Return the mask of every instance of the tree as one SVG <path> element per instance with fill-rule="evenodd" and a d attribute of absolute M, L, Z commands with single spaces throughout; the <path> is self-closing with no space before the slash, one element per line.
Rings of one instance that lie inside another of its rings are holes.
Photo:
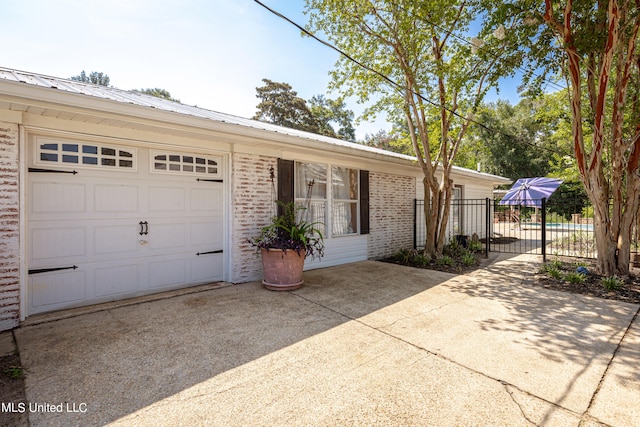
<path fill-rule="evenodd" d="M 363 143 L 365 145 L 378 148 L 385 150 L 408 155 L 413 155 L 413 148 L 411 142 L 408 137 L 403 137 L 398 130 L 387 131 L 383 129 L 374 134 L 366 134 Z"/>
<path fill-rule="evenodd" d="M 318 124 L 319 132 L 324 135 L 338 138 L 349 141 L 355 141 L 355 129 L 352 124 L 354 115 L 353 111 L 347 109 L 342 97 L 335 100 L 326 98 L 324 95 L 315 95 L 309 100 L 310 108 L 313 117 Z M 336 132 L 331 124 L 334 123 L 340 127 Z"/>
<path fill-rule="evenodd" d="M 479 51 L 452 33 L 465 34 L 476 15 L 476 0 L 433 0 L 418 2 L 407 0 L 384 1 L 370 0 L 337 1 L 332 0 L 307 0 L 306 12 L 310 18 L 308 26 L 312 31 L 321 32 L 344 53 L 332 73 L 332 88 L 340 89 L 346 96 L 355 95 L 364 104 L 376 96 L 377 100 L 367 112 L 385 111 L 404 116 L 410 141 L 423 173 L 426 227 L 427 233 L 424 254 L 430 257 L 440 256 L 443 248 L 452 195 L 451 169 L 462 139 L 468 128 L 472 117 L 488 86 L 494 82 L 492 71 L 499 63 L 496 59 L 484 62 L 476 55 Z"/>
<path fill-rule="evenodd" d="M 640 110 L 637 105 L 640 82 L 640 57 L 637 47 L 637 40 L 640 27 L 640 0 L 584 0 L 577 2 L 570 0 L 519 0 L 515 2 L 487 3 L 488 17 L 484 31 L 489 32 L 506 21 L 517 23 L 507 35 L 508 39 L 519 46 L 518 52 L 507 52 L 531 64 L 530 69 L 541 69 L 546 71 L 539 76 L 529 75 L 528 83 L 540 83 L 548 74 L 557 73 L 565 77 L 568 88 L 568 100 L 571 110 L 572 122 L 571 137 L 573 150 L 581 181 L 593 206 L 597 254 L 597 268 L 602 275 L 629 274 L 630 242 L 634 218 L 638 211 L 638 200 L 640 196 Z"/>
<path fill-rule="evenodd" d="M 485 165 L 486 171 L 513 179 L 532 177 L 546 176 L 551 170 L 550 163 L 553 159 L 554 147 L 549 146 L 548 139 L 553 132 L 551 123 L 540 118 L 537 114 L 542 102 L 524 98 L 515 107 L 506 101 L 500 101 L 487 105 L 480 109 L 477 120 L 485 126 L 475 128 L 478 138 L 484 146 L 482 153 L 478 160 Z"/>
<path fill-rule="evenodd" d="M 172 97 L 171 96 L 170 92 L 164 89 L 158 88 L 149 88 L 145 89 L 141 89 L 136 91 L 142 93 L 154 96 L 160 98 L 176 102 L 181 102 L 179 100 Z"/>
<path fill-rule="evenodd" d="M 110 79 L 108 75 L 100 72 L 93 71 L 87 76 L 83 69 L 79 75 L 70 77 L 71 80 L 83 82 L 95 84 L 97 85 L 108 86 L 110 85 Z"/>
<path fill-rule="evenodd" d="M 289 84 L 281 82 L 274 82 L 268 79 L 262 79 L 265 85 L 256 88 L 257 96 L 261 101 L 257 106 L 257 111 L 253 119 L 271 123 L 286 127 L 310 132 L 319 133 L 319 126 L 305 100 L 297 96 L 297 92 L 292 90 L 292 88 Z"/>

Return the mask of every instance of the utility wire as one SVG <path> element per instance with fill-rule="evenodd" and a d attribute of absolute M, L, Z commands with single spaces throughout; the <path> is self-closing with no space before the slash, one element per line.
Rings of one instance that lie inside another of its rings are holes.
<path fill-rule="evenodd" d="M 309 31 L 286 16 L 267 6 L 259 0 L 253 0 L 258 4 L 273 14 L 289 23 L 297 28 L 302 32 L 315 40 L 338 53 L 366 70 L 375 74 L 400 91 L 405 91 L 406 88 L 397 83 L 389 77 L 369 66 L 357 60 L 342 50 L 328 42 L 321 39 Z M 457 117 L 475 124 L 488 131 L 505 136 L 517 142 L 529 145 L 535 148 L 544 150 L 560 155 L 563 154 L 543 146 L 538 146 L 532 143 L 520 139 L 515 136 L 500 130 L 492 128 L 472 118 L 465 117 L 445 105 L 433 101 L 414 91 L 411 91 L 413 95 L 417 96 L 425 102 L 431 105 L 445 110 Z"/>

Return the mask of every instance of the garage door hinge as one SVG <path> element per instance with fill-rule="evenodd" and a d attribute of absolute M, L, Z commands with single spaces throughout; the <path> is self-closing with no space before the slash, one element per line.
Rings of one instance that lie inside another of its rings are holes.
<path fill-rule="evenodd" d="M 214 250 L 216 251 L 203 252 L 199 252 L 196 254 L 197 256 L 209 254 L 216 254 L 223 253 L 223 250 Z"/>
<path fill-rule="evenodd" d="M 76 170 L 70 171 L 56 170 L 50 169 L 32 168 L 28 168 L 28 172 L 45 173 L 61 173 L 72 174 L 74 175 L 78 173 Z"/>
<path fill-rule="evenodd" d="M 28 274 L 37 274 L 56 271 L 73 269 L 74 270 L 78 268 L 78 266 L 74 265 L 73 266 L 65 267 L 48 268 L 38 269 L 30 269 L 28 270 Z"/>
<path fill-rule="evenodd" d="M 216 182 L 221 183 L 224 181 L 221 179 L 205 179 L 197 178 L 196 181 L 201 182 L 199 181 L 208 182 Z"/>

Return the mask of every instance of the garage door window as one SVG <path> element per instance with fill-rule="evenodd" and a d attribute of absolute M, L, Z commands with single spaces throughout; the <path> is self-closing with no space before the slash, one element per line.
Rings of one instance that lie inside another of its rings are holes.
<path fill-rule="evenodd" d="M 203 175 L 214 176 L 219 175 L 220 169 L 220 160 L 217 158 L 188 154 L 161 153 L 156 152 L 152 154 L 152 171 L 162 173 L 198 174 Z"/>
<path fill-rule="evenodd" d="M 135 150 L 129 148 L 125 149 L 113 146 L 105 146 L 96 144 L 64 142 L 46 142 L 37 145 L 37 159 L 35 163 L 46 164 L 76 165 L 80 166 L 108 168 L 135 169 Z"/>

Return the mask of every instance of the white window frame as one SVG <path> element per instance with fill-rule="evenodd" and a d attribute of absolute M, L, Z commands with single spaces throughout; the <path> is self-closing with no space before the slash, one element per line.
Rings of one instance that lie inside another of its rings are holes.
<path fill-rule="evenodd" d="M 222 178 L 222 158 L 220 157 L 188 152 L 179 152 L 155 150 L 151 150 L 150 153 L 149 163 L 150 173 L 159 174 L 188 175 L 199 176 L 217 179 Z M 164 169 L 159 168 L 159 165 L 165 165 Z M 203 163 L 198 162 L 202 160 Z M 209 163 L 214 162 L 214 164 Z"/>
<path fill-rule="evenodd" d="M 138 153 L 136 148 L 128 146 L 122 146 L 113 144 L 84 141 L 55 139 L 49 138 L 37 137 L 34 142 L 35 146 L 33 164 L 40 166 L 49 166 L 54 165 L 77 168 L 109 170 L 131 172 L 137 172 L 138 164 Z M 64 161 L 75 157 L 75 161 Z M 113 150 L 113 154 L 104 151 Z M 95 163 L 88 162 L 89 159 L 95 161 Z M 75 150 L 69 149 L 75 146 Z"/>
<path fill-rule="evenodd" d="M 339 238 L 343 237 L 356 236 L 360 234 L 360 217 L 361 213 L 360 196 L 361 187 L 360 178 L 360 170 L 355 168 L 344 166 L 315 162 L 303 161 L 294 161 L 294 200 L 296 204 L 302 205 L 306 204 L 307 182 L 304 183 L 305 189 L 301 188 L 299 169 L 302 165 L 318 165 L 324 168 L 325 175 L 326 189 L 324 197 L 317 197 L 317 195 L 311 198 L 311 203 L 322 203 L 324 211 L 324 231 L 323 235 L 326 237 Z M 340 168 L 355 171 L 354 177 L 357 185 L 356 198 L 342 199 L 338 199 L 334 198 L 334 181 L 333 176 L 334 168 Z M 350 205 L 356 204 L 355 218 L 351 221 L 355 221 L 356 229 L 348 233 L 336 233 L 334 209 L 337 203 L 346 203 Z"/>
<path fill-rule="evenodd" d="M 332 237 L 339 237 L 356 235 L 360 234 L 360 185 L 359 170 L 354 168 L 332 165 L 331 168 L 331 182 L 332 186 L 331 199 L 332 232 Z M 355 198 L 341 199 L 335 197 L 337 193 L 334 189 L 336 185 L 336 181 L 334 178 L 334 172 L 338 169 L 343 169 L 347 171 L 354 171 L 353 175 L 349 172 L 347 176 L 355 178 L 356 191 Z M 353 224 L 355 221 L 355 230 L 348 232 L 337 232 L 337 218 L 335 214 L 338 203 L 348 206 L 356 205 L 355 213 L 351 212 L 355 217 L 350 220 L 346 219 L 346 224 Z"/>

